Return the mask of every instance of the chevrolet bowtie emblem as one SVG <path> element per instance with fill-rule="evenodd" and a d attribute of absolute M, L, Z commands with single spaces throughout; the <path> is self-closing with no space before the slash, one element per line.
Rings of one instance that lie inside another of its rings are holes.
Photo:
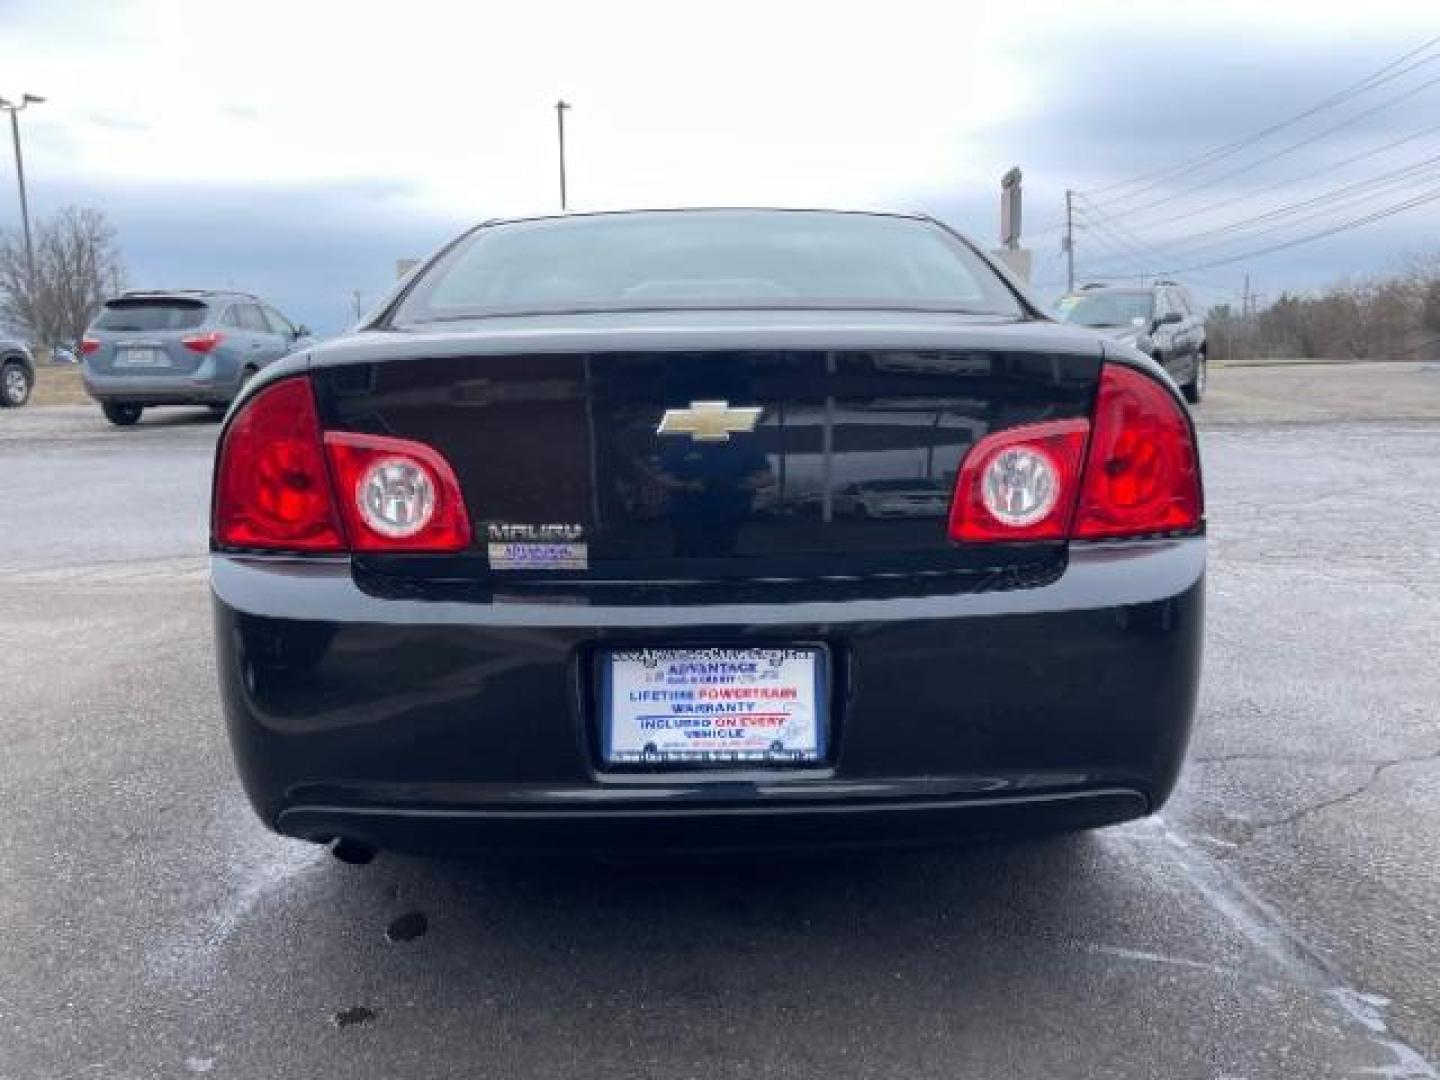
<path fill-rule="evenodd" d="M 753 431 L 763 410 L 759 407 L 731 407 L 727 401 L 695 401 L 686 409 L 666 409 L 656 433 L 660 435 L 688 435 L 696 442 L 727 442 L 732 434 Z"/>

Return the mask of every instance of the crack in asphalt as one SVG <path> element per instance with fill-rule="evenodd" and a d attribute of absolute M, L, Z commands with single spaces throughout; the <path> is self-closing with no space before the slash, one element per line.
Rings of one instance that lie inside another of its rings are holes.
<path fill-rule="evenodd" d="M 1389 759 L 1381 759 L 1327 755 L 1309 755 L 1272 752 L 1237 752 L 1210 756 L 1193 756 L 1188 759 L 1191 764 L 1226 764 L 1234 762 L 1251 761 L 1261 762 L 1278 761 L 1295 764 L 1377 765 L 1395 763 Z"/>
<path fill-rule="evenodd" d="M 1440 749 L 1435 751 L 1364 763 L 1371 765 L 1371 774 L 1362 782 L 1340 794 L 1305 805 L 1294 811 L 1276 818 L 1245 822 L 1246 834 L 1241 843 L 1248 843 L 1261 833 L 1293 825 L 1304 819 L 1356 799 L 1368 793 L 1386 772 L 1395 767 L 1440 761 Z M 1240 754 L 1213 759 L 1197 759 L 1201 764 L 1250 759 L 1300 761 L 1305 759 L 1292 757 Z M 1338 763 L 1360 764 L 1360 762 L 1321 758 L 1316 760 Z"/>

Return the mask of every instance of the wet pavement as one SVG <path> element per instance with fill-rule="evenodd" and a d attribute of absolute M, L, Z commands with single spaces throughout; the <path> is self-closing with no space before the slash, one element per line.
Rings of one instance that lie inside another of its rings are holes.
<path fill-rule="evenodd" d="M 1297 423 L 1265 412 L 1228 373 L 1216 373 L 1216 414 L 1202 414 L 1213 541 L 1207 662 L 1198 731 L 1180 792 L 1160 818 L 1087 836 L 974 847 L 949 852 L 698 866 L 502 864 L 389 856 L 355 867 L 259 828 L 233 778 L 214 691 L 202 544 L 213 422 L 179 411 L 116 433 L 87 410 L 30 410 L 21 426 L 0 414 L 0 739 L 0 927 L 0 1078 L 101 1076 L 602 1077 L 1436 1077 L 1440 1048 L 1440 638 L 1440 424 L 1411 421 Z M 1232 391 L 1265 420 L 1250 423 L 1222 401 Z"/>

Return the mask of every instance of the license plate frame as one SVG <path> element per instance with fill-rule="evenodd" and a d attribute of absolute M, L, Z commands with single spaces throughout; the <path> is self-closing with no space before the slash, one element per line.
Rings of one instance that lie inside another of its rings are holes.
<path fill-rule="evenodd" d="M 833 661 L 829 648 L 822 643 L 803 642 L 756 645 L 673 644 L 604 648 L 595 655 L 598 766 L 605 771 L 719 771 L 823 768 L 829 765 L 833 742 L 831 692 Z M 670 700 L 649 704 L 618 700 L 638 685 L 634 676 L 644 667 L 646 657 L 656 664 L 756 663 L 756 675 L 736 673 L 732 681 L 702 681 L 698 672 L 648 686 L 655 689 L 721 691 L 708 700 L 690 702 L 692 709 L 703 705 L 728 706 L 754 702 L 752 710 L 682 711 L 687 702 Z M 640 705 L 656 710 L 642 715 L 687 721 L 685 726 L 651 732 L 652 749 L 636 745 Z M 742 691 L 795 689 L 795 698 L 750 696 Z M 772 736 L 764 748 L 755 745 L 761 733 Z M 711 731 L 712 735 L 688 735 L 690 731 Z M 617 729 L 617 704 L 624 710 Z M 775 665 L 773 677 L 760 675 Z M 697 723 L 702 716 L 710 719 L 708 724 Z"/>

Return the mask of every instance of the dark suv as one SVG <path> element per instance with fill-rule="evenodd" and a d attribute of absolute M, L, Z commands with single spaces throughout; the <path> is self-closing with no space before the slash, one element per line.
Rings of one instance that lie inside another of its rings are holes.
<path fill-rule="evenodd" d="M 1055 305 L 1059 318 L 1070 323 L 1092 327 L 1155 358 L 1179 385 L 1188 401 L 1198 403 L 1203 397 L 1206 385 L 1207 345 L 1204 320 L 1187 289 L 1175 282 L 1159 282 L 1148 288 L 1090 285 L 1061 297 Z"/>
<path fill-rule="evenodd" d="M 251 294 L 219 291 L 181 290 L 177 291 L 130 291 L 108 301 L 82 340 L 83 378 L 87 392 L 100 403 L 106 418 L 120 426 L 135 424 L 145 407 L 155 405 L 206 405 L 221 412 L 251 376 L 295 349 L 309 333 Z"/>

